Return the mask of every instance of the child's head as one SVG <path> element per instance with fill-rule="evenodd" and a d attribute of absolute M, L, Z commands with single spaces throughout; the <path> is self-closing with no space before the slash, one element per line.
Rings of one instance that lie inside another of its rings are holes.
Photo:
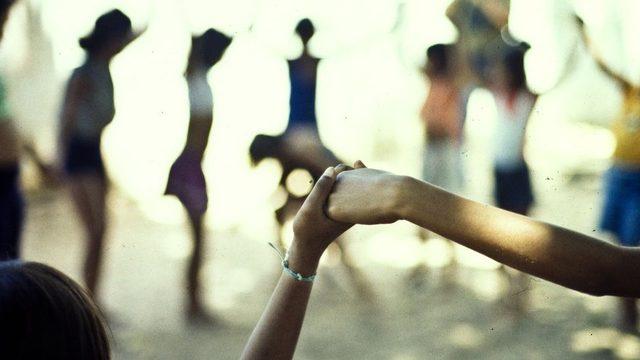
<path fill-rule="evenodd" d="M 46 265 L 32 262 L 9 261 L 0 263 L 0 359 L 110 359 L 110 351 L 105 323 L 97 307 L 86 293 L 78 284 L 62 273 Z"/>
<path fill-rule="evenodd" d="M 426 72 L 429 76 L 438 75 L 445 75 L 449 73 L 451 66 L 452 46 L 445 44 L 436 44 L 431 46 L 427 50 L 427 59 Z"/>
<path fill-rule="evenodd" d="M 90 34 L 80 39 L 79 44 L 88 54 L 93 55 L 101 53 L 110 58 L 118 53 L 133 39 L 134 35 L 132 29 L 131 21 L 128 16 L 119 10 L 115 9 L 100 16 L 95 23 L 94 28 Z"/>
<path fill-rule="evenodd" d="M 209 68 L 219 61 L 227 48 L 231 43 L 232 39 L 224 34 L 212 28 L 210 28 L 201 35 L 192 37 L 192 45 L 190 55 L 189 54 L 191 63 L 196 62 Z"/>
<path fill-rule="evenodd" d="M 4 26 L 8 17 L 9 11 L 14 2 L 14 0 L 0 0 L 0 40 L 2 39 Z"/>
<path fill-rule="evenodd" d="M 307 17 L 298 23 L 296 27 L 295 31 L 301 39 L 305 48 L 309 41 L 315 32 L 315 28 L 312 23 Z"/>
<path fill-rule="evenodd" d="M 517 90 L 527 88 L 527 82 L 524 64 L 524 56 L 529 47 L 526 43 L 523 43 L 518 46 L 512 46 L 507 49 L 502 56 L 501 71 L 501 78 L 503 79 L 505 87 L 510 90 Z"/>

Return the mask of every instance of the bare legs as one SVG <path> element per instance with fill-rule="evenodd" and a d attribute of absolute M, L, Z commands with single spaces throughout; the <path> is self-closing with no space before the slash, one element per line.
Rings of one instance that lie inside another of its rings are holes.
<path fill-rule="evenodd" d="M 621 317 L 619 326 L 621 330 L 631 333 L 637 333 L 638 314 L 637 301 L 635 298 L 620 298 L 620 305 Z"/>
<path fill-rule="evenodd" d="M 531 281 L 530 276 L 523 272 L 514 270 L 510 271 L 505 265 L 501 264 L 499 268 L 499 271 L 509 283 L 509 293 L 504 300 L 505 305 L 512 313 L 512 315 L 521 316 L 525 314 L 528 308 L 529 296 L 528 294 L 531 287 Z M 529 212 L 529 206 L 523 206 L 525 207 L 508 209 L 508 210 L 521 215 L 528 216 Z"/>
<path fill-rule="evenodd" d="M 429 272 L 429 268 L 425 259 L 421 259 L 410 271 L 407 278 L 408 285 L 412 287 L 419 288 L 425 285 L 426 276 Z M 447 239 L 442 238 L 446 242 L 450 256 L 451 261 L 449 263 L 445 268 L 443 273 L 445 282 L 449 284 L 453 280 L 453 276 L 457 267 L 457 264 L 455 250 L 453 242 Z M 423 228 L 417 228 L 417 236 L 420 242 L 421 252 L 425 252 L 425 247 L 431 237 L 436 235 Z"/>
<path fill-rule="evenodd" d="M 188 300 L 187 315 L 190 319 L 202 316 L 205 314 L 201 301 L 200 290 L 200 273 L 203 255 L 203 215 L 198 213 L 187 210 L 190 226 L 192 231 L 193 247 L 190 259 L 188 264 L 186 282 L 187 282 Z"/>
<path fill-rule="evenodd" d="M 84 281 L 87 289 L 92 296 L 96 298 L 99 282 L 104 244 L 104 238 L 106 227 L 106 198 L 107 188 L 106 181 L 102 176 L 90 174 L 92 175 L 77 175 L 71 176 L 69 180 L 72 199 L 84 228 L 87 240 L 87 245 L 83 270 Z"/>

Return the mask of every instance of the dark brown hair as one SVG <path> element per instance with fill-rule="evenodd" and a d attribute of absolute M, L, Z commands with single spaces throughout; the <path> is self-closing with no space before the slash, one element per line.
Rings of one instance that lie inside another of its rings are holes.
<path fill-rule="evenodd" d="M 315 32 L 315 28 L 312 23 L 310 19 L 304 18 L 296 25 L 295 31 L 301 39 L 304 45 L 306 45 Z"/>
<path fill-rule="evenodd" d="M 453 49 L 452 45 L 439 43 L 430 46 L 427 50 L 427 57 L 429 62 L 431 63 L 436 74 L 448 74 L 451 70 L 451 58 L 453 54 Z"/>
<path fill-rule="evenodd" d="M 192 37 L 192 45 L 190 55 L 191 58 L 198 58 L 199 61 L 208 66 L 212 66 L 219 61 L 226 50 L 232 41 L 232 38 L 212 28 L 210 28 L 201 35 Z"/>
<path fill-rule="evenodd" d="M 110 359 L 110 351 L 106 325 L 100 311 L 85 291 L 75 282 L 61 272 L 49 266 L 33 262 L 9 261 L 0 263 L 0 359 L 89 359 L 106 360 Z"/>
<path fill-rule="evenodd" d="M 0 0 L 0 13 L 3 13 L 8 11 L 15 1 L 16 0 Z"/>
<path fill-rule="evenodd" d="M 99 50 L 111 41 L 125 38 L 132 33 L 131 21 L 128 16 L 118 9 L 114 9 L 102 15 L 96 20 L 94 28 L 90 34 L 80 39 L 79 42 L 80 46 L 88 52 L 92 53 Z"/>
<path fill-rule="evenodd" d="M 529 50 L 529 45 L 526 43 L 521 43 L 516 46 L 510 46 L 504 53 L 502 59 L 504 69 L 507 73 L 507 84 L 511 90 L 519 90 L 527 87 L 527 81 L 524 62 L 525 53 Z"/>

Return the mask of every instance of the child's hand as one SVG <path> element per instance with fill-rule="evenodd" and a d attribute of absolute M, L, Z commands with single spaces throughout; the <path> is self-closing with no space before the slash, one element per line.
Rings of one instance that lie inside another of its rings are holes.
<path fill-rule="evenodd" d="M 295 217 L 293 225 L 294 237 L 294 241 L 290 250 L 290 256 L 300 256 L 313 261 L 317 261 L 332 241 L 353 225 L 337 222 L 328 218 L 323 210 L 327 199 L 333 187 L 336 175 L 334 168 L 329 167 L 317 182 Z"/>
<path fill-rule="evenodd" d="M 365 224 L 373 224 L 392 223 L 401 219 L 401 210 L 406 197 L 403 177 L 384 171 L 366 168 L 362 162 L 357 161 L 354 169 L 347 168 L 348 171 L 340 172 L 327 204 L 327 214 L 333 219 L 350 223 Z"/>

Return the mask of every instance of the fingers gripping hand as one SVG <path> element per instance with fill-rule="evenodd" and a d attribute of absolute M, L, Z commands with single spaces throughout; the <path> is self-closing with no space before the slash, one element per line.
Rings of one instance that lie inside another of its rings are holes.
<path fill-rule="evenodd" d="M 335 167 L 335 172 L 338 176 L 341 172 L 346 171 L 363 168 L 367 168 L 366 167 L 362 161 L 358 160 L 354 163 L 353 167 L 347 165 L 341 164 Z"/>
<path fill-rule="evenodd" d="M 327 213 L 331 219 L 348 223 L 369 224 L 391 223 L 399 220 L 399 209 L 398 204 L 402 197 L 401 177 L 384 171 L 367 168 L 360 160 L 354 164 L 355 169 L 344 166 L 337 170 L 342 170 L 337 179 L 327 203 Z"/>
<path fill-rule="evenodd" d="M 295 240 L 306 251 L 320 255 L 332 241 L 353 225 L 347 224 L 335 221 L 329 218 L 325 213 L 324 209 L 326 201 L 333 187 L 336 177 L 336 170 L 330 166 L 318 180 L 294 219 L 293 228 Z"/>

